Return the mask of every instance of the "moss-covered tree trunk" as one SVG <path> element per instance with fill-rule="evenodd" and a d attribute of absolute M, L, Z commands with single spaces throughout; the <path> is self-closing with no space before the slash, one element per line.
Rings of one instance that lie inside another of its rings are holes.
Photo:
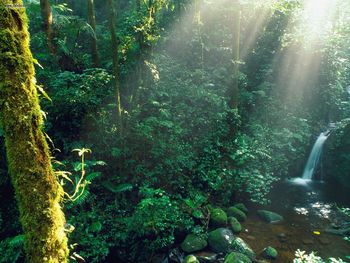
<path fill-rule="evenodd" d="M 92 0 L 87 0 L 88 19 L 88 22 L 92 29 L 94 33 L 94 35 L 91 40 L 91 50 L 93 63 L 94 67 L 99 67 L 99 58 L 97 46 L 96 27 L 95 11 L 94 6 L 94 1 Z"/>
<path fill-rule="evenodd" d="M 27 17 L 21 0 L 0 0 L 0 121 L 4 134 L 9 172 L 14 186 L 20 212 L 21 222 L 25 236 L 25 248 L 27 255 L 27 261 L 31 263 L 56 263 L 67 262 L 68 251 L 67 246 L 67 239 L 64 228 L 65 220 L 60 204 L 63 191 L 56 179 L 51 164 L 49 150 L 44 134 L 41 130 L 43 123 L 42 115 L 39 104 L 35 80 L 35 74 L 32 55 L 29 48 L 29 36 L 27 28 Z"/>
<path fill-rule="evenodd" d="M 110 15 L 109 20 L 110 28 L 111 40 L 112 52 L 113 72 L 115 89 L 117 108 L 117 109 L 118 126 L 120 134 L 122 131 L 122 110 L 120 92 L 121 87 L 120 80 L 120 69 L 119 65 L 118 48 L 118 42 L 116 32 L 116 14 L 113 0 L 108 0 L 109 7 L 110 11 Z"/>
<path fill-rule="evenodd" d="M 43 21 L 43 27 L 46 34 L 48 48 L 51 54 L 55 54 L 56 53 L 56 49 L 53 42 L 53 19 L 50 2 L 49 0 L 40 0 L 41 14 Z"/>
<path fill-rule="evenodd" d="M 233 29 L 232 33 L 233 37 L 233 43 L 232 47 L 233 57 L 233 69 L 232 73 L 233 75 L 233 79 L 231 89 L 229 93 L 230 93 L 230 97 L 229 106 L 234 109 L 238 107 L 239 97 L 239 71 L 240 49 L 240 34 L 241 14 L 241 10 L 239 0 L 235 0 L 233 4 Z"/>

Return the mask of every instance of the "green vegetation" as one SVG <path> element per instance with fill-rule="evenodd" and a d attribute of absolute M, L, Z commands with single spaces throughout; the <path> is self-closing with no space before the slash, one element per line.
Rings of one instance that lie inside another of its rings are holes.
<path fill-rule="evenodd" d="M 301 175 L 312 146 L 320 132 L 332 127 L 323 152 L 320 165 L 315 167 L 314 180 L 324 180 L 332 193 L 340 197 L 326 201 L 346 207 L 350 205 L 347 194 L 350 189 L 350 4 L 340 0 L 249 0 L 245 1 L 207 0 L 112 0 L 104 1 L 82 0 L 0 0 L 0 201 L 0 263 L 43 262 L 87 262 L 94 263 L 117 262 L 161 262 L 168 257 L 168 262 L 202 262 L 208 257 L 223 262 L 250 262 L 264 258 L 291 261 L 298 247 L 308 252 L 297 252 L 295 262 L 325 262 L 312 251 L 325 244 L 339 245 L 339 256 L 346 260 L 344 238 L 349 240 L 349 219 L 332 205 L 326 208 L 332 210 L 327 236 L 323 217 L 315 219 L 304 232 L 311 233 L 312 241 L 297 244 L 274 223 L 283 224 L 289 229 L 297 225 L 289 215 L 300 207 L 286 206 L 299 193 L 286 191 L 273 200 L 272 194 L 286 179 Z M 260 246 L 265 234 L 288 244 L 280 248 L 270 242 Z M 273 207 L 280 200 L 286 200 L 285 207 Z M 338 257 L 325 251 L 321 258 Z M 324 205 L 321 199 L 314 207 Z M 315 231 L 316 226 L 325 228 Z"/>

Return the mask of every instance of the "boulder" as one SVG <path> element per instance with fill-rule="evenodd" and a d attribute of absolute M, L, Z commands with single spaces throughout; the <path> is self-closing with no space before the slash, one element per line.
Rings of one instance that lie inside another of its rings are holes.
<path fill-rule="evenodd" d="M 189 255 L 187 256 L 186 256 L 183 262 L 184 263 L 200 263 L 198 259 L 193 255 Z"/>
<path fill-rule="evenodd" d="M 208 236 L 208 243 L 211 250 L 218 253 L 226 253 L 230 251 L 231 244 L 235 237 L 234 236 L 231 230 L 226 228 L 219 228 L 210 232 Z"/>
<path fill-rule="evenodd" d="M 270 246 L 269 246 L 265 248 L 262 253 L 263 257 L 267 259 L 276 259 L 278 255 L 278 253 L 276 249 Z"/>
<path fill-rule="evenodd" d="M 224 263 L 250 263 L 252 262 L 250 258 L 245 255 L 241 253 L 236 252 L 232 252 L 226 256 L 225 259 Z"/>
<path fill-rule="evenodd" d="M 202 250 L 203 249 L 207 246 L 207 242 L 205 239 L 198 235 L 192 234 L 188 234 L 185 239 L 181 244 L 181 249 L 187 253 L 190 253 Z"/>
<path fill-rule="evenodd" d="M 229 207 L 227 211 L 227 215 L 230 217 L 235 217 L 238 221 L 242 222 L 246 220 L 247 218 L 246 214 L 242 211 L 236 207 Z"/>
<path fill-rule="evenodd" d="M 240 222 L 234 217 L 229 217 L 228 220 L 228 224 L 231 229 L 233 232 L 233 233 L 237 234 L 237 233 L 241 232 L 242 228 Z"/>
<path fill-rule="evenodd" d="M 258 214 L 262 219 L 268 223 L 277 223 L 282 221 L 285 219 L 282 216 L 274 212 L 269 211 L 265 210 L 258 210 Z"/>
<path fill-rule="evenodd" d="M 235 237 L 233 241 L 232 240 L 231 245 L 230 247 L 232 251 L 241 253 L 247 256 L 251 259 L 254 259 L 256 256 L 255 252 L 251 249 L 249 245 L 242 239 L 238 237 Z"/>
<path fill-rule="evenodd" d="M 249 211 L 246 206 L 242 203 L 237 203 L 239 204 L 236 204 L 233 206 L 237 208 L 246 214 L 249 212 Z"/>
<path fill-rule="evenodd" d="M 218 208 L 211 210 L 210 223 L 210 225 L 211 225 L 215 227 L 226 227 L 227 223 L 227 216 L 225 212 L 221 209 L 219 208 Z"/>

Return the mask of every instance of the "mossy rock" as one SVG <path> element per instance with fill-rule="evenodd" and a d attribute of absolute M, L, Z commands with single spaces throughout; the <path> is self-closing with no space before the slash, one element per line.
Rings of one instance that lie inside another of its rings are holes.
<path fill-rule="evenodd" d="M 186 256 L 183 262 L 184 263 L 200 263 L 198 259 L 193 255 L 189 255 L 187 256 Z"/>
<path fill-rule="evenodd" d="M 219 228 L 212 231 L 210 232 L 208 238 L 208 243 L 211 250 L 218 253 L 226 253 L 230 251 L 231 244 L 235 237 L 234 236 L 231 230 L 226 228 Z"/>
<path fill-rule="evenodd" d="M 258 214 L 262 219 L 268 223 L 278 223 L 284 220 L 284 218 L 280 215 L 274 212 L 269 211 L 265 210 L 258 210 Z"/>
<path fill-rule="evenodd" d="M 200 236 L 193 234 L 188 234 L 185 239 L 180 245 L 182 250 L 187 253 L 190 253 L 202 250 L 203 249 L 207 246 L 207 241 L 203 238 Z"/>
<path fill-rule="evenodd" d="M 237 208 L 246 214 L 249 212 L 248 208 L 242 203 L 238 203 L 233 206 Z"/>
<path fill-rule="evenodd" d="M 249 245 L 242 239 L 238 237 L 236 237 L 231 243 L 230 249 L 231 247 L 232 251 L 241 253 L 247 256 L 251 259 L 254 259 L 256 256 L 255 252 L 251 249 Z"/>
<path fill-rule="evenodd" d="M 250 263 L 252 262 L 250 258 L 245 255 L 241 253 L 236 252 L 232 252 L 226 256 L 225 259 L 224 263 Z"/>
<path fill-rule="evenodd" d="M 269 246 L 264 249 L 262 254 L 264 258 L 269 259 L 276 259 L 278 255 L 278 253 L 276 249 L 270 246 Z"/>
<path fill-rule="evenodd" d="M 211 210 L 210 223 L 211 226 L 218 227 L 225 227 L 227 224 L 227 215 L 222 209 L 218 208 Z"/>
<path fill-rule="evenodd" d="M 240 222 L 244 222 L 247 218 L 246 214 L 242 211 L 236 207 L 233 206 L 233 207 L 228 208 L 227 213 L 228 216 L 230 217 L 234 217 Z"/>
<path fill-rule="evenodd" d="M 240 222 L 234 217 L 229 217 L 228 220 L 228 224 L 232 231 L 236 234 L 241 232 L 242 228 Z"/>

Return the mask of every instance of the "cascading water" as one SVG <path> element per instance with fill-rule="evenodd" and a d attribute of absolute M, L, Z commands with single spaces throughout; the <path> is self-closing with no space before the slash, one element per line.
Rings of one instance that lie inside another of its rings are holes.
<path fill-rule="evenodd" d="M 302 179 L 309 180 L 311 180 L 318 166 L 323 147 L 326 141 L 330 134 L 329 130 L 326 131 L 321 133 L 317 139 L 312 149 L 311 153 L 309 157 L 303 173 Z"/>

